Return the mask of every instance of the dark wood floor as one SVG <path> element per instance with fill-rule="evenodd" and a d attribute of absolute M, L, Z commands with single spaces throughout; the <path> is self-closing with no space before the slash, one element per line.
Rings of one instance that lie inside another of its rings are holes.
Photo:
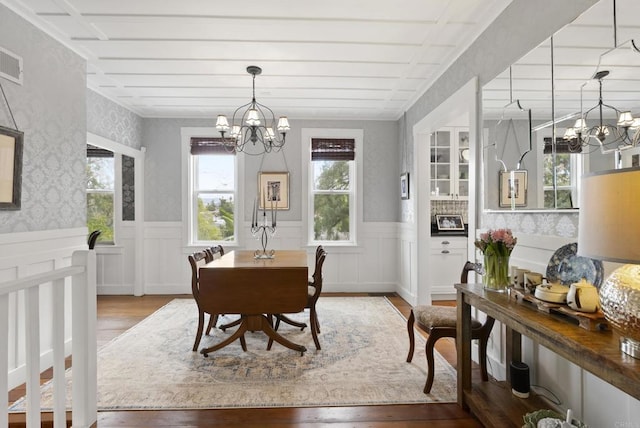
<path fill-rule="evenodd" d="M 475 419 L 455 404 L 439 404 L 299 408 L 243 409 L 169 411 L 120 411 L 98 412 L 98 427 L 216 427 L 317 427 L 329 425 L 336 427 L 365 427 L 376 428 L 399 427 L 465 428 L 482 426 Z M 97 338 L 99 347 L 116 337 L 176 297 L 192 298 L 188 296 L 155 296 L 149 295 L 141 297 L 121 296 L 98 296 L 98 309 Z M 435 347 L 455 368 L 456 362 L 455 346 L 453 339 L 440 339 Z M 400 297 L 394 295 L 389 297 L 392 303 L 407 317 L 411 307 Z M 9 400 L 13 401 L 24 394 L 24 389 L 17 388 L 10 393 Z M 22 426 L 19 415 L 12 415 L 10 426 L 14 428 Z M 341 294 L 339 295 L 357 297 L 369 294 Z M 50 377 L 50 373 L 44 372 L 43 381 Z M 441 302 L 446 305 L 453 302 Z"/>

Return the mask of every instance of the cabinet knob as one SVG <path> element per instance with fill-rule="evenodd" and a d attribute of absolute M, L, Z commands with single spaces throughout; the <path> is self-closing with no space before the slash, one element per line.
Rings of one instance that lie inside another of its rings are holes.
<path fill-rule="evenodd" d="M 444 254 L 448 254 L 451 252 L 448 250 L 442 250 L 441 253 Z"/>
<path fill-rule="evenodd" d="M 450 243 L 451 242 L 444 240 L 446 241 L 442 241 L 441 244 L 444 245 L 449 245 Z"/>

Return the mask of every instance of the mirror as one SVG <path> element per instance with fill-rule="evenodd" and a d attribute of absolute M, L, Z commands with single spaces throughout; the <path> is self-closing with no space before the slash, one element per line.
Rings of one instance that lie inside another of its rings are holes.
<path fill-rule="evenodd" d="M 640 39 L 640 27 L 632 20 L 640 10 L 640 4 L 631 0 L 602 0 L 511 66 L 483 88 L 484 141 L 482 155 L 483 159 L 484 209 L 500 209 L 531 210 L 578 208 L 580 176 L 585 172 L 612 169 L 618 161 L 629 167 L 638 154 L 636 148 L 627 144 L 624 148 L 633 148 L 627 152 L 615 150 L 621 145 L 608 136 L 604 145 L 594 136 L 587 137 L 587 127 L 594 129 L 600 125 L 599 109 L 600 81 L 592 78 L 596 72 L 606 69 L 609 73 L 602 81 L 602 93 L 603 105 L 609 105 L 615 109 L 603 108 L 602 123 L 611 125 L 611 137 L 622 127 L 616 127 L 620 112 L 630 111 L 634 118 L 640 116 L 640 80 L 636 79 L 640 65 L 640 52 L 636 48 Z M 581 139 L 564 139 L 566 130 L 576 132 L 575 124 L 589 109 L 586 127 L 581 127 Z M 629 126 L 627 132 L 640 138 L 640 129 Z"/>

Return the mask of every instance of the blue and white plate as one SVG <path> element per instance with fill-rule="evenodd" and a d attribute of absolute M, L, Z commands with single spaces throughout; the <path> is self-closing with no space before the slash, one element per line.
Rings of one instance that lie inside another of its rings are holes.
<path fill-rule="evenodd" d="M 577 243 L 572 243 L 560 247 L 553 255 L 549 261 L 546 272 L 546 277 L 548 282 L 559 282 L 564 285 L 568 286 L 573 283 L 579 282 L 583 278 L 588 282 L 599 288 L 603 281 L 604 269 L 601 261 L 585 257 L 577 256 Z"/>

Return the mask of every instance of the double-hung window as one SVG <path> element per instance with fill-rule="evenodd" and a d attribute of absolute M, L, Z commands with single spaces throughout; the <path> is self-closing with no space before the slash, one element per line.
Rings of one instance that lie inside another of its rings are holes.
<path fill-rule="evenodd" d="M 98 238 L 98 242 L 105 243 L 114 243 L 114 209 L 115 187 L 115 172 L 114 153 L 108 150 L 87 144 L 87 164 L 86 168 L 87 180 L 86 195 L 87 193 L 87 227 L 89 231 L 100 230 L 101 232 Z"/>
<path fill-rule="evenodd" d="M 580 145 L 560 138 L 557 139 L 555 149 L 551 144 L 551 138 L 545 138 L 543 154 L 544 208 L 574 208 L 577 203 L 577 192 L 579 180 L 582 173 L 580 158 L 581 149 Z"/>
<path fill-rule="evenodd" d="M 361 143 L 362 135 L 361 131 L 356 133 L 357 138 L 317 137 L 311 135 L 308 141 L 310 145 L 309 150 L 308 190 L 309 194 L 308 203 L 309 243 L 313 245 L 322 243 L 327 244 L 343 244 L 354 245 L 356 241 L 356 233 L 358 198 L 358 155 L 358 147 Z"/>
<path fill-rule="evenodd" d="M 236 241 L 237 195 L 236 170 L 236 154 L 226 149 L 219 138 L 191 137 L 189 161 L 190 187 L 190 242 L 195 244 Z"/>

